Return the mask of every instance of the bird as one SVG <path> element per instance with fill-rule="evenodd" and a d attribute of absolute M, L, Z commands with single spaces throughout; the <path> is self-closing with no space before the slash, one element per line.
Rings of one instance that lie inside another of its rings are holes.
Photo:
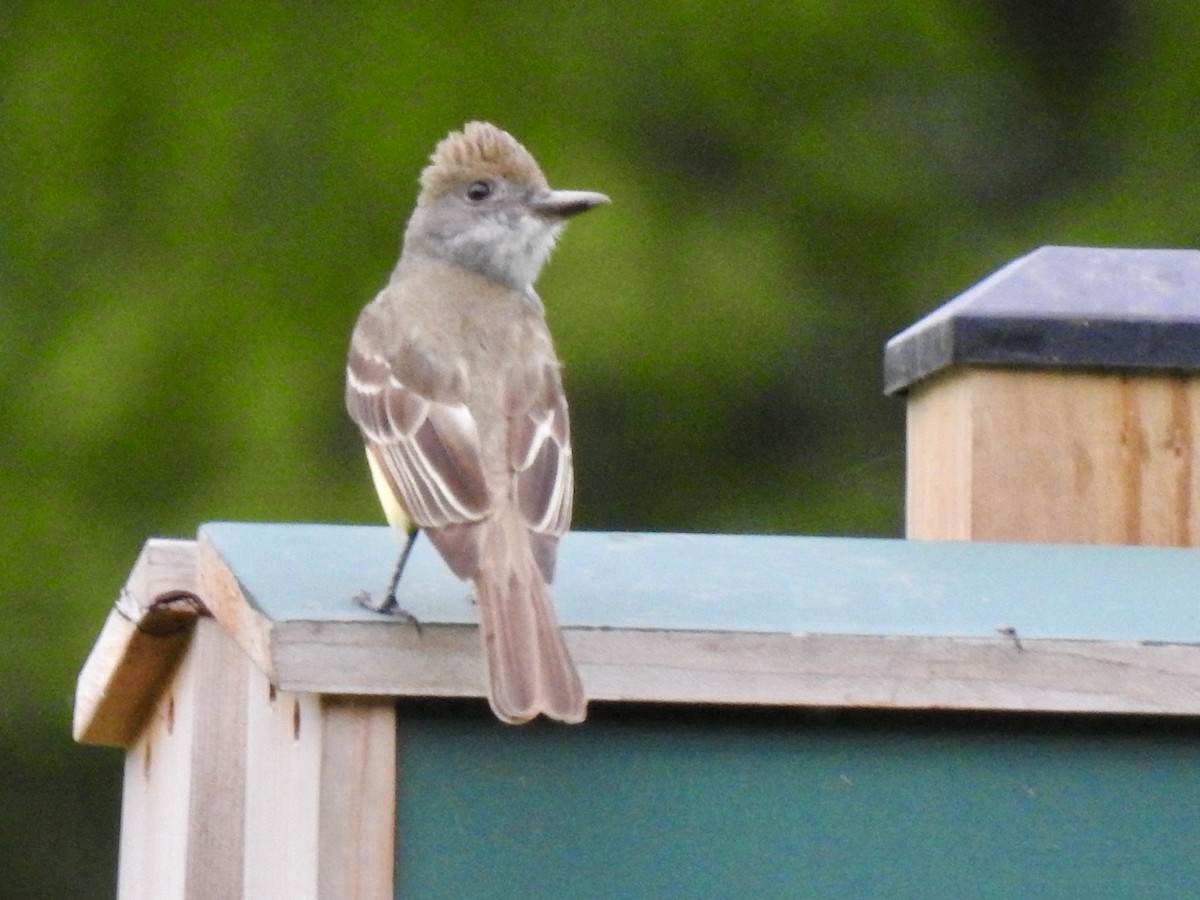
<path fill-rule="evenodd" d="M 479 612 L 488 701 L 495 716 L 504 723 L 522 724 L 542 715 L 568 724 L 585 721 L 587 701 L 578 672 L 563 637 L 548 588 L 554 577 L 559 539 L 570 529 L 574 475 L 568 411 L 560 364 L 534 284 L 568 219 L 610 201 L 598 192 L 552 189 L 534 157 L 510 133 L 488 122 L 471 121 L 439 142 L 421 174 L 417 202 L 405 229 L 400 257 L 385 287 L 360 313 L 352 333 L 346 368 L 345 406 L 364 439 L 369 469 L 386 516 L 403 545 L 389 588 L 373 609 L 404 614 L 395 593 L 415 537 L 422 530 L 456 576 L 473 582 Z"/>

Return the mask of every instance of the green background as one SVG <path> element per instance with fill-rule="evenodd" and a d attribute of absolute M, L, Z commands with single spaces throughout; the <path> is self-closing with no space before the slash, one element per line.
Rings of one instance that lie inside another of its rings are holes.
<path fill-rule="evenodd" d="M 2 630 L 0 722 L 0 892 L 16 897 L 106 896 L 113 891 L 120 754 L 69 743 L 73 679 L 144 539 L 152 535 L 191 536 L 202 520 L 380 522 L 356 434 L 341 411 L 342 363 L 352 319 L 389 274 L 420 169 L 437 139 L 469 118 L 490 118 L 524 141 L 556 186 L 602 190 L 615 202 L 573 223 L 540 284 L 565 367 L 577 443 L 577 527 L 897 535 L 901 524 L 902 402 L 879 395 L 881 346 L 890 335 L 1019 254 L 1046 243 L 1174 247 L 1200 245 L 1200 7 L 1186 2 L 814 2 L 462 3 L 14 3 L 0 5 L 0 375 Z"/>

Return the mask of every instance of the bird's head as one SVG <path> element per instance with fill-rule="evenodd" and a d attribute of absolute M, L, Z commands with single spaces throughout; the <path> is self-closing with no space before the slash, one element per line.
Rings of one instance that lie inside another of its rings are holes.
<path fill-rule="evenodd" d="M 507 132 L 486 122 L 468 122 L 461 132 L 452 132 L 438 144 L 421 178 L 421 191 L 405 235 L 405 252 L 430 256 L 476 272 L 521 290 L 534 283 L 568 218 L 609 201 L 605 194 L 551 189 L 533 156 Z"/>

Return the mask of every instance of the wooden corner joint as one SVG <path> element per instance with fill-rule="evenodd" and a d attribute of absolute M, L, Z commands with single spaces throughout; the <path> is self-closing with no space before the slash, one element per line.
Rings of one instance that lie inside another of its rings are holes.
<path fill-rule="evenodd" d="M 188 644 L 197 618 L 209 614 L 198 589 L 196 541 L 151 539 L 146 542 L 79 675 L 76 691 L 73 728 L 75 740 L 84 743 L 129 746 L 137 737 Z"/>

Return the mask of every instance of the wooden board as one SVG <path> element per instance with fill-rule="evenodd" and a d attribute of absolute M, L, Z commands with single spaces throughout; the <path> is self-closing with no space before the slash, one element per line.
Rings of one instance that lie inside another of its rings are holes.
<path fill-rule="evenodd" d="M 390 698 L 322 696 L 276 690 L 215 620 L 201 619 L 181 663 L 163 687 L 156 709 L 126 754 L 118 895 L 123 900 L 202 900 L 213 897 L 376 900 L 392 897 L 394 863 L 395 763 L 396 729 L 394 702 Z"/>
<path fill-rule="evenodd" d="M 908 404 L 907 536 L 918 539 L 1057 541 L 1186 547 L 1200 545 L 1200 377 L 1162 374 L 1138 376 L 1076 371 L 1025 371 L 959 368 L 943 373 L 913 388 Z"/>
<path fill-rule="evenodd" d="M 127 746 L 136 739 L 187 646 L 197 618 L 205 612 L 198 598 L 196 542 L 153 538 L 145 544 L 82 669 L 77 682 L 73 726 L 74 739 L 82 743 Z"/>
<path fill-rule="evenodd" d="M 158 685 L 161 691 L 155 711 L 126 753 L 123 791 L 118 896 L 123 900 L 163 900 L 240 895 L 243 876 L 243 815 L 245 787 L 246 681 L 249 662 L 216 622 L 204 618 L 172 678 Z"/>
<path fill-rule="evenodd" d="M 564 539 L 554 594 L 569 642 L 591 699 L 699 703 L 1197 714 L 1200 710 L 1200 554 L 1170 549 L 939 543 L 864 539 L 575 533 Z M 365 611 L 352 600 L 359 591 L 385 584 L 397 549 L 386 527 L 221 524 L 204 525 L 199 538 L 201 578 L 214 613 L 278 689 L 322 693 L 415 696 L 482 696 L 483 678 L 474 609 L 466 586 L 454 579 L 428 544 L 419 541 L 401 588 L 403 603 L 422 621 L 421 629 Z"/>
<path fill-rule="evenodd" d="M 394 702 L 390 698 L 336 697 L 276 690 L 257 668 L 251 667 L 248 694 L 246 761 L 245 878 L 242 896 L 316 900 L 323 897 L 350 900 L 384 900 L 393 896 L 396 771 L 396 724 Z"/>

